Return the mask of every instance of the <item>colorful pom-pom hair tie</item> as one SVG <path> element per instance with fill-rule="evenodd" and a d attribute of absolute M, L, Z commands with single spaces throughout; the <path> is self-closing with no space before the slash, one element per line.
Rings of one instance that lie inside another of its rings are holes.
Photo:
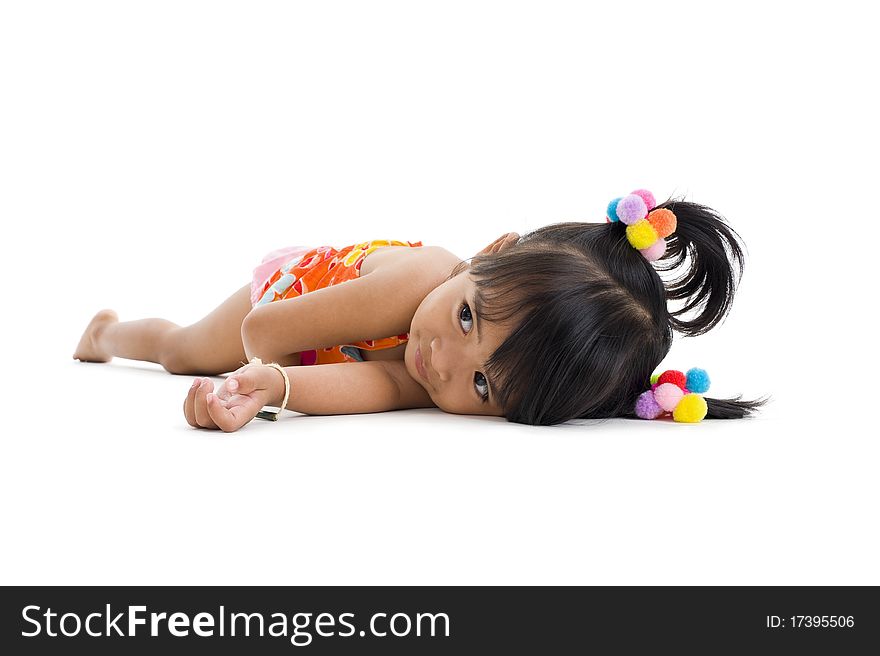
<path fill-rule="evenodd" d="M 666 249 L 666 238 L 675 232 L 677 225 L 676 215 L 670 210 L 663 208 L 657 210 L 655 196 L 649 190 L 639 189 L 624 197 L 612 199 L 607 208 L 606 219 L 610 223 L 620 222 L 626 224 L 626 235 L 629 242 L 636 249 L 649 261 L 653 262 L 664 256 Z"/>
<path fill-rule="evenodd" d="M 698 368 L 692 368 L 685 373 L 675 370 L 669 370 L 651 377 L 651 389 L 644 392 L 638 397 L 635 407 L 635 414 L 641 419 L 653 419 L 671 415 L 675 421 L 687 423 L 697 423 L 704 419 L 708 411 L 707 401 L 701 396 L 708 391 L 710 384 L 709 376 L 705 370 Z"/>

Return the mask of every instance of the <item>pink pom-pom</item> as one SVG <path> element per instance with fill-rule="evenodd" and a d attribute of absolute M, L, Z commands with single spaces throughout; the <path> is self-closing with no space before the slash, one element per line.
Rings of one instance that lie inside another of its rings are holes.
<path fill-rule="evenodd" d="M 665 254 L 667 245 L 665 239 L 659 237 L 658 240 L 651 246 L 645 249 L 639 251 L 648 261 L 652 262 L 658 260 Z"/>
<path fill-rule="evenodd" d="M 655 400 L 660 407 L 665 411 L 672 412 L 684 395 L 684 391 L 678 386 L 672 383 L 662 383 L 653 392 Z"/>
<path fill-rule="evenodd" d="M 654 419 L 660 416 L 665 411 L 658 404 L 655 399 L 653 392 L 650 390 L 644 392 L 638 397 L 635 408 L 635 412 L 637 416 L 643 419 Z"/>
<path fill-rule="evenodd" d="M 656 201 L 654 195 L 649 191 L 644 189 L 640 189 L 632 192 L 633 195 L 637 195 L 641 197 L 645 204 L 648 211 L 652 210 L 656 205 Z"/>
<path fill-rule="evenodd" d="M 644 200 L 639 195 L 631 194 L 619 200 L 616 210 L 619 220 L 627 225 L 631 225 L 647 216 L 648 210 Z"/>

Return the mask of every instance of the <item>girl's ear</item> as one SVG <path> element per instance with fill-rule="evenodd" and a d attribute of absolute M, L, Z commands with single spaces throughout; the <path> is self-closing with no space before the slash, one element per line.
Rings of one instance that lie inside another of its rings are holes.
<path fill-rule="evenodd" d="M 499 252 L 517 243 L 520 237 L 519 233 L 513 232 L 509 232 L 498 238 L 478 253 L 478 255 L 484 255 Z"/>

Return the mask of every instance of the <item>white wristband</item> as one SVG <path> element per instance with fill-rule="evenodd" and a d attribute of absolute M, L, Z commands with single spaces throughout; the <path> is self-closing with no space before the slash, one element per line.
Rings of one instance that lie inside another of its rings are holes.
<path fill-rule="evenodd" d="M 276 421 L 281 410 L 285 409 L 289 398 L 290 386 L 289 377 L 282 367 L 277 363 L 263 363 L 259 358 L 255 357 L 250 360 L 249 364 L 253 364 L 272 367 L 278 370 L 281 374 L 284 380 L 285 389 L 282 403 L 278 410 L 270 411 L 265 409 L 258 412 L 255 418 L 258 418 L 272 421 Z"/>

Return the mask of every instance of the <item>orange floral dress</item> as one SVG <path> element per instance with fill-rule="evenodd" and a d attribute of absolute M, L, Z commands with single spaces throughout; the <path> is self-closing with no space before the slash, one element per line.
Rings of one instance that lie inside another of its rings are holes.
<path fill-rule="evenodd" d="M 251 290 L 251 299 L 254 307 L 278 300 L 296 297 L 306 293 L 348 281 L 358 277 L 365 257 L 379 248 L 392 246 L 421 247 L 423 243 L 386 240 L 375 240 L 356 244 L 340 249 L 326 246 L 310 249 L 295 247 L 274 251 L 264 258 L 263 263 L 255 269 Z M 375 340 L 360 341 L 301 353 L 301 364 L 306 365 L 364 361 L 360 350 L 379 350 L 395 347 L 408 341 L 408 333 Z"/>

